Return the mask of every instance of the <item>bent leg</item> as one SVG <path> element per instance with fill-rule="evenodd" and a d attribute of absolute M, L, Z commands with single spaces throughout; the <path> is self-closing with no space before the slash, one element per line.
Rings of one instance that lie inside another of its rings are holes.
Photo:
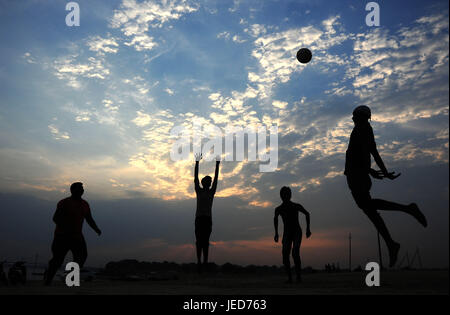
<path fill-rule="evenodd" d="M 86 243 L 84 238 L 82 237 L 79 239 L 74 239 L 72 244 L 71 249 L 73 256 L 73 260 L 81 267 L 79 268 L 83 268 L 83 267 L 88 255 Z"/>
<path fill-rule="evenodd" d="M 408 214 L 414 217 L 420 223 L 425 227 L 427 226 L 427 222 L 426 218 L 415 203 L 409 204 L 410 205 L 405 205 L 401 204 L 380 199 L 372 199 L 372 201 L 375 207 L 380 210 L 400 211 Z"/>
<path fill-rule="evenodd" d="M 404 212 L 409 213 L 411 212 L 409 206 L 410 205 L 404 205 L 397 203 L 384 200 L 380 199 L 372 199 L 373 204 L 376 209 L 381 210 L 385 210 L 400 211 Z"/>
<path fill-rule="evenodd" d="M 388 247 L 394 242 L 388 230 L 384 221 L 376 209 L 372 208 L 367 208 L 369 209 L 362 209 L 363 211 L 368 217 L 369 218 L 385 241 Z"/>
<path fill-rule="evenodd" d="M 388 247 L 394 242 L 386 226 L 384 221 L 381 217 L 377 210 L 377 203 L 379 203 L 379 199 L 372 199 L 369 190 L 364 190 L 353 190 L 352 193 L 355 201 L 360 209 L 366 214 L 385 241 Z"/>
<path fill-rule="evenodd" d="M 51 248 L 53 256 L 48 265 L 48 269 L 46 273 L 45 282 L 46 285 L 50 285 L 57 271 L 63 263 L 66 255 L 69 250 L 70 246 L 67 239 L 63 237 L 59 236 L 55 236 L 52 244 L 52 248 Z"/>
<path fill-rule="evenodd" d="M 364 212 L 369 218 L 373 223 L 377 229 L 377 230 L 384 239 L 389 251 L 390 261 L 390 267 L 394 266 L 398 258 L 398 254 L 400 247 L 398 243 L 393 240 L 384 222 L 384 221 L 376 210 L 377 209 L 369 209 L 365 210 L 363 209 Z"/>
<path fill-rule="evenodd" d="M 369 189 L 364 189 L 371 186 L 367 186 L 363 189 L 352 190 L 352 194 L 358 206 L 368 217 L 374 225 L 377 230 L 383 238 L 389 250 L 390 262 L 391 268 L 396 262 L 398 257 L 398 253 L 400 245 L 393 240 L 386 226 L 384 221 L 380 215 L 377 210 L 379 199 L 375 200 L 375 201 L 371 198 Z M 381 203 L 382 207 L 383 206 L 389 205 Z"/>

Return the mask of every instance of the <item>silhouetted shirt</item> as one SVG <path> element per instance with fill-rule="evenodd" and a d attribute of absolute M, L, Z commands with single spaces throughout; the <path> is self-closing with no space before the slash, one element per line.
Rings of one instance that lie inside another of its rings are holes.
<path fill-rule="evenodd" d="M 211 217 L 212 208 L 214 195 L 215 195 L 215 189 L 206 189 L 200 188 L 199 184 L 195 184 L 195 189 L 197 197 L 196 217 L 203 216 L 207 216 Z"/>
<path fill-rule="evenodd" d="M 81 199 L 75 199 L 68 197 L 58 202 L 56 211 L 54 216 L 54 220 L 56 223 L 55 235 L 78 236 L 82 236 L 82 228 L 85 217 L 90 213 L 90 209 L 89 205 L 85 200 Z"/>
<path fill-rule="evenodd" d="M 302 231 L 299 222 L 299 211 L 306 211 L 302 205 L 289 201 L 291 202 L 283 203 L 275 209 L 275 214 L 279 214 L 281 216 L 284 226 L 283 235 L 289 234 L 295 232 Z"/>
<path fill-rule="evenodd" d="M 346 153 L 345 171 L 344 174 L 347 175 L 368 174 L 371 166 L 371 157 L 370 155 L 373 150 L 376 149 L 376 145 L 372 127 L 368 123 L 366 124 L 356 125 L 353 130 L 351 134 L 349 144 Z"/>

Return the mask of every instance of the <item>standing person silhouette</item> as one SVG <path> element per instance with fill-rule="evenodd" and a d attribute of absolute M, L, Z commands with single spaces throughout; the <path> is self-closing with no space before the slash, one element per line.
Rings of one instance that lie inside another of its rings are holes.
<path fill-rule="evenodd" d="M 200 187 L 198 176 L 199 168 L 199 162 L 202 158 L 202 154 L 196 154 L 195 157 L 196 158 L 194 176 L 194 182 L 197 201 L 195 220 L 196 251 L 197 255 L 198 271 L 202 272 L 201 255 L 203 251 L 203 263 L 206 267 L 208 263 L 209 240 L 212 230 L 212 208 L 213 200 L 217 187 L 218 177 L 219 171 L 220 157 L 217 157 L 216 162 L 214 181 L 210 184 L 212 180 L 210 176 L 205 176 L 201 181 L 202 187 Z"/>
<path fill-rule="evenodd" d="M 280 196 L 282 200 L 282 204 L 275 209 L 274 225 L 275 231 L 274 241 L 278 242 L 279 238 L 278 231 L 278 216 L 281 216 L 283 221 L 283 228 L 282 251 L 283 263 L 288 274 L 288 283 L 292 283 L 292 277 L 290 265 L 290 261 L 291 247 L 292 249 L 292 256 L 295 264 L 296 278 L 297 282 L 302 282 L 301 273 L 300 249 L 302 238 L 302 231 L 299 222 L 298 213 L 301 212 L 306 216 L 307 227 L 306 234 L 307 239 L 311 236 L 310 225 L 310 214 L 302 205 L 292 202 L 291 199 L 292 193 L 289 187 L 283 186 L 280 191 Z"/>
<path fill-rule="evenodd" d="M 52 249 L 53 258 L 49 262 L 48 269 L 45 278 L 45 284 L 50 285 L 54 276 L 64 261 L 66 255 L 70 250 L 73 255 L 73 261 L 77 263 L 82 268 L 87 258 L 87 249 L 85 240 L 82 233 L 82 226 L 85 218 L 91 228 L 100 236 L 102 232 L 97 226 L 91 214 L 89 204 L 80 197 L 84 194 L 83 183 L 77 182 L 70 185 L 71 196 L 58 202 L 56 211 L 52 219 L 56 224 Z"/>
<path fill-rule="evenodd" d="M 407 213 L 411 215 L 415 218 L 425 227 L 427 226 L 427 220 L 416 204 L 412 203 L 408 205 L 404 205 L 380 199 L 372 199 L 370 192 L 372 184 L 370 176 L 376 179 L 388 178 L 393 180 L 402 174 L 393 172 L 388 172 L 378 152 L 372 128 L 369 122 L 371 118 L 371 111 L 369 107 L 363 105 L 357 107 L 353 112 L 353 119 L 355 126 L 351 134 L 347 152 L 346 150 L 345 174 L 347 178 L 347 182 L 353 197 L 357 205 L 369 218 L 385 241 L 389 251 L 390 263 L 390 267 L 394 266 L 397 260 L 400 247 L 398 243 L 393 240 L 382 218 L 377 210 L 384 210 L 399 211 Z M 371 154 L 380 169 L 381 170 L 375 170 L 371 168 Z"/>

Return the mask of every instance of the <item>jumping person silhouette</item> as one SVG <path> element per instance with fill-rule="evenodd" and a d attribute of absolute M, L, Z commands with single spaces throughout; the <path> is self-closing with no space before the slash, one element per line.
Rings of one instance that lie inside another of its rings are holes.
<path fill-rule="evenodd" d="M 382 218 L 377 210 L 384 210 L 399 211 L 407 213 L 411 215 L 415 218 L 425 227 L 427 226 L 427 220 L 416 204 L 412 203 L 408 205 L 404 205 L 380 199 L 372 199 L 370 192 L 372 184 L 369 174 L 376 179 L 388 178 L 392 180 L 401 175 L 394 172 L 388 172 L 378 152 L 372 128 L 369 122 L 371 115 L 371 111 L 369 107 L 363 105 L 357 107 L 353 112 L 353 119 L 355 126 L 351 134 L 347 152 L 346 150 L 345 174 L 347 178 L 347 182 L 355 201 L 358 206 L 369 218 L 385 241 L 389 251 L 390 261 L 390 267 L 394 266 L 397 260 L 400 247 L 398 243 L 393 240 Z M 371 168 L 371 154 L 380 169 L 381 170 L 375 170 Z"/>
<path fill-rule="evenodd" d="M 292 255 L 295 265 L 295 269 L 297 278 L 297 282 L 301 282 L 301 270 L 300 249 L 302 238 L 302 231 L 299 223 L 298 212 L 302 212 L 306 217 L 307 226 L 306 235 L 307 239 L 311 236 L 310 225 L 310 215 L 308 211 L 306 211 L 302 205 L 292 202 L 291 199 L 292 194 L 289 187 L 282 187 L 280 191 L 280 196 L 282 200 L 282 204 L 275 209 L 274 225 L 275 231 L 274 241 L 278 242 L 279 238 L 278 231 L 278 216 L 281 216 L 283 221 L 283 230 L 282 249 L 283 263 L 288 274 L 288 282 L 291 283 L 292 279 L 290 264 L 290 259 L 291 249 L 292 247 Z"/>
<path fill-rule="evenodd" d="M 87 247 L 82 232 L 82 226 L 85 218 L 91 228 L 100 236 L 102 232 L 97 226 L 91 214 L 89 204 L 80 197 L 84 194 L 83 183 L 77 182 L 70 185 L 71 196 L 58 202 L 56 211 L 52 219 L 56 224 L 52 249 L 53 258 L 49 262 L 48 269 L 45 278 L 45 284 L 50 285 L 54 276 L 64 261 L 66 255 L 70 250 L 73 255 L 73 261 L 77 263 L 82 268 L 87 258 Z"/>
<path fill-rule="evenodd" d="M 201 272 L 201 255 L 203 251 L 203 263 L 206 267 L 208 262 L 209 241 L 212 230 L 212 208 L 213 200 L 217 187 L 218 177 L 219 171 L 220 157 L 217 157 L 216 162 L 214 181 L 210 184 L 212 180 L 210 176 L 205 176 L 201 181 L 202 187 L 200 187 L 198 178 L 199 166 L 199 162 L 202 158 L 202 154 L 196 154 L 195 157 L 196 158 L 194 176 L 194 181 L 197 203 L 195 221 L 196 251 L 197 255 L 198 271 Z"/>

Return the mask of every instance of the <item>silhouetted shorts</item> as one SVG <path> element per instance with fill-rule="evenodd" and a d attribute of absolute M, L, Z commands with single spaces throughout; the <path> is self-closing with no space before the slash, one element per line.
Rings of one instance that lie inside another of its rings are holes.
<path fill-rule="evenodd" d="M 206 243 L 204 242 L 209 242 L 209 240 L 212 230 L 212 218 L 209 216 L 197 216 L 195 220 L 195 233 L 197 242 Z"/>
<path fill-rule="evenodd" d="M 347 175 L 347 184 L 351 191 L 353 197 L 359 208 L 366 210 L 370 205 L 372 198 L 370 194 L 370 190 L 372 186 L 372 182 L 370 178 L 369 174 L 364 174 L 362 175 Z"/>
<path fill-rule="evenodd" d="M 70 250 L 73 255 L 73 261 L 77 263 L 82 267 L 87 259 L 87 248 L 85 240 L 83 236 L 75 236 L 55 235 L 52 245 L 53 261 L 58 264 L 62 263 L 65 257 Z"/>
<path fill-rule="evenodd" d="M 297 229 L 293 231 L 283 233 L 282 246 L 282 252 L 284 257 L 288 257 L 291 253 L 291 249 L 293 255 L 298 256 L 299 254 L 299 250 L 301 245 L 302 237 L 302 231 L 301 229 Z"/>

